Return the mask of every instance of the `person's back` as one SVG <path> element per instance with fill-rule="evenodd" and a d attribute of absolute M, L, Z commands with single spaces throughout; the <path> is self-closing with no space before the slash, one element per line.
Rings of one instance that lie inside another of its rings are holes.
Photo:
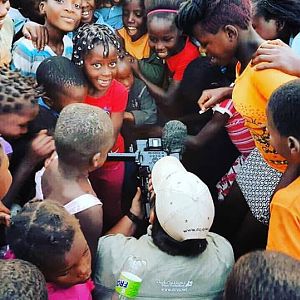
<path fill-rule="evenodd" d="M 300 175 L 299 171 L 300 155 L 299 143 L 300 139 L 299 114 L 300 104 L 299 106 L 300 94 L 300 80 L 295 80 L 278 88 L 272 95 L 269 102 L 267 111 L 268 121 L 268 128 L 270 135 L 270 142 L 278 152 L 286 158 L 289 164 L 290 171 L 290 184 L 288 182 L 277 191 L 273 197 L 270 210 L 271 214 L 267 246 L 267 250 L 279 251 L 283 252 L 297 259 L 300 259 Z"/>
<path fill-rule="evenodd" d="M 147 234 L 138 239 L 124 237 L 123 235 L 105 236 L 99 240 L 95 273 L 96 291 L 98 287 L 112 293 L 123 264 L 131 254 L 146 260 L 147 266 L 138 298 L 145 299 L 178 299 L 214 299 L 221 296 L 225 282 L 234 262 L 232 249 L 229 243 L 222 237 L 216 234 L 208 232 L 213 220 L 214 210 L 212 199 L 207 186 L 193 174 L 186 171 L 179 161 L 173 157 L 164 157 L 153 166 L 152 177 L 153 187 L 156 194 L 155 199 L 150 204 L 155 207 L 150 214 L 150 226 Z"/>

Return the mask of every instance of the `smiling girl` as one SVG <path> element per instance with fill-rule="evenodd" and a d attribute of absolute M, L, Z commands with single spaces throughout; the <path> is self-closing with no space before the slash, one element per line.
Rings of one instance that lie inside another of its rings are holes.
<path fill-rule="evenodd" d="M 112 30 L 108 26 L 95 24 L 91 25 L 86 24 L 79 28 L 74 37 L 74 48 L 73 61 L 83 69 L 89 82 L 89 91 L 85 103 L 97 106 L 103 109 L 109 114 L 113 124 L 114 130 L 114 145 L 111 151 L 116 152 L 124 152 L 124 140 L 120 133 L 123 122 L 124 112 L 126 108 L 128 97 L 128 92 L 124 86 L 114 79 L 117 71 L 117 55 L 121 48 L 118 38 Z M 104 231 L 112 227 L 122 216 L 121 207 L 121 195 L 124 176 L 124 162 L 106 162 L 102 168 L 92 173 L 90 177 L 93 187 L 98 197 L 103 200 L 104 214 Z"/>

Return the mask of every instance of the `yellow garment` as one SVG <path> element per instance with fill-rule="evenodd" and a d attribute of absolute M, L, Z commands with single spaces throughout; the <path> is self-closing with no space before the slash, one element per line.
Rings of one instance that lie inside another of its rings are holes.
<path fill-rule="evenodd" d="M 148 42 L 149 38 L 147 33 L 141 37 L 137 40 L 133 42 L 127 32 L 125 28 L 123 27 L 122 29 L 118 30 L 119 35 L 123 38 L 125 45 L 125 50 L 132 56 L 138 59 L 148 58 L 150 55 L 150 48 Z"/>
<path fill-rule="evenodd" d="M 285 188 L 277 191 L 273 198 L 271 205 L 271 216 L 268 237 L 267 250 L 279 251 L 287 254 L 299 260 L 300 260 L 300 177 L 299 177 Z"/>
<path fill-rule="evenodd" d="M 259 71 L 255 71 L 253 67 L 251 67 L 249 63 L 245 70 L 239 75 L 241 65 L 238 62 L 236 70 L 236 79 L 232 97 L 235 109 L 238 111 L 245 120 L 245 125 L 249 130 L 259 151 L 268 164 L 273 168 L 281 172 L 284 172 L 287 166 L 287 162 L 282 156 L 278 154 L 270 144 L 269 134 L 266 127 L 267 122 L 266 109 L 269 98 L 274 90 L 283 84 L 297 78 L 274 69 Z"/>
<path fill-rule="evenodd" d="M 9 65 L 11 61 L 11 50 L 12 42 L 14 34 L 14 27 L 13 22 L 9 16 L 7 15 L 4 21 L 4 23 L 1 29 L 0 30 L 0 67 L 5 65 Z"/>

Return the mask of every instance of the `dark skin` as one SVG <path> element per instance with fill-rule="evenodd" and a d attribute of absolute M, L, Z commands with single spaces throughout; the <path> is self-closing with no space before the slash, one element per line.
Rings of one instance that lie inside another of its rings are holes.
<path fill-rule="evenodd" d="M 164 59 L 173 56 L 183 50 L 185 43 L 185 39 L 175 26 L 174 20 L 158 18 L 154 16 L 153 18 L 149 20 L 147 25 L 149 37 L 149 44 L 150 48 L 156 52 L 160 58 Z M 153 96 L 155 100 L 157 105 L 164 111 L 164 113 L 170 116 L 174 116 L 174 112 L 176 109 L 174 106 L 180 82 L 181 81 L 172 80 L 167 90 L 165 90 L 146 79 L 139 69 L 137 61 L 135 61 L 131 64 L 133 69 L 138 78 L 139 78 L 144 82 L 152 96 Z"/>

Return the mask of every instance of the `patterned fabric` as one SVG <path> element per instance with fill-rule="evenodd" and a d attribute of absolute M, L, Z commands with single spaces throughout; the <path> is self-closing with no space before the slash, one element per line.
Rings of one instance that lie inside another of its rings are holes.
<path fill-rule="evenodd" d="M 13 47 L 11 69 L 20 69 L 22 74 L 25 76 L 31 76 L 35 77 L 37 68 L 43 60 L 49 57 L 56 56 L 58 55 L 48 46 L 45 46 L 44 50 L 40 51 L 34 47 L 31 41 L 26 39 L 23 37 L 16 42 Z M 71 40 L 66 34 L 63 39 L 64 49 L 62 56 L 69 58 L 71 61 L 73 49 L 73 44 Z"/>
<path fill-rule="evenodd" d="M 250 154 L 247 158 L 240 171 L 237 176 L 237 182 L 243 194 L 254 217 L 259 221 L 267 225 L 269 223 L 270 215 L 270 201 L 273 193 L 282 175 L 282 174 L 269 166 L 264 160 L 256 147 Z"/>
<path fill-rule="evenodd" d="M 227 99 L 222 102 L 214 107 L 213 110 L 223 114 L 225 113 L 229 115 L 229 119 L 225 127 L 230 138 L 233 144 L 236 146 L 240 153 L 246 156 L 255 148 L 255 144 L 251 135 L 248 129 L 244 125 L 245 122 L 241 115 L 235 110 L 232 99 Z"/>

